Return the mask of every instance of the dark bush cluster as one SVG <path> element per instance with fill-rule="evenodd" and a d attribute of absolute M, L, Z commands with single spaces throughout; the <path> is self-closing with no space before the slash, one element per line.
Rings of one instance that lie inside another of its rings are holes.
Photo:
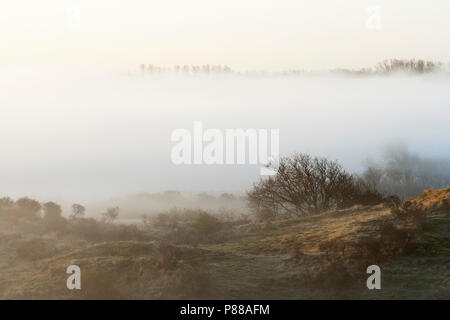
<path fill-rule="evenodd" d="M 305 154 L 297 154 L 292 157 L 287 157 L 280 159 L 279 167 L 276 175 L 259 181 L 248 193 L 249 205 L 259 219 L 264 220 L 278 218 L 287 218 L 320 213 L 327 210 L 344 208 L 359 204 L 366 205 L 380 203 L 383 199 L 379 192 L 371 188 L 364 180 L 347 173 L 339 163 L 323 158 L 312 157 Z"/>
<path fill-rule="evenodd" d="M 188 209 L 180 210 L 174 209 L 169 211 L 161 213 L 153 217 L 144 216 L 143 221 L 148 231 L 158 239 L 164 242 L 180 244 L 182 243 L 194 245 L 202 243 L 213 243 L 225 240 L 229 234 L 229 227 L 249 222 L 245 219 L 239 219 L 231 221 L 225 221 L 218 216 L 209 213 L 203 210 L 196 210 Z"/>
<path fill-rule="evenodd" d="M 36 219 L 40 217 L 41 213 L 42 206 L 38 201 L 25 197 L 19 199 L 15 201 L 8 197 L 0 198 L 0 217 L 12 220 L 23 219 L 32 220 Z"/>
<path fill-rule="evenodd" d="M 19 223 L 24 227 L 28 227 L 32 233 L 39 234 L 52 232 L 57 234 L 61 237 L 68 237 L 82 239 L 89 241 L 106 241 L 110 240 L 114 241 L 125 240 L 148 240 L 150 237 L 140 230 L 134 225 L 121 225 L 112 223 L 118 216 L 119 212 L 119 208 L 108 208 L 100 221 L 93 218 L 84 218 L 85 212 L 85 207 L 79 204 L 72 205 L 72 213 L 68 219 L 62 216 L 62 209 L 56 202 L 49 202 L 41 203 L 35 200 L 25 197 L 19 199 L 15 201 L 7 197 L 0 199 L 0 218 L 15 223 Z M 22 251 L 26 255 L 30 246 L 24 246 Z"/>
<path fill-rule="evenodd" d="M 420 225 L 424 222 L 425 218 L 425 210 L 422 205 L 418 204 L 414 201 L 410 200 L 406 200 L 406 201 L 391 208 L 391 213 L 399 220 L 404 223 L 408 224 L 412 224 L 416 226 Z"/>

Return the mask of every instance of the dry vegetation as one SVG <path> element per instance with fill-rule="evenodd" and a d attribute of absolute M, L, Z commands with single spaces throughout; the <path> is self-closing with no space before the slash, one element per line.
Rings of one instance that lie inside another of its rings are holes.
<path fill-rule="evenodd" d="M 450 294 L 450 215 L 450 188 L 427 190 L 418 198 L 402 201 L 396 196 L 384 196 L 366 179 L 349 174 L 336 162 L 304 155 L 281 159 L 277 175 L 256 184 L 247 196 L 253 212 L 252 216 L 224 210 L 220 213 L 194 209 L 175 209 L 143 217 L 139 225 L 125 225 L 117 223 L 120 207 L 110 207 L 97 219 L 85 217 L 85 207 L 74 203 L 69 218 L 63 217 L 61 207 L 55 202 L 40 203 L 30 198 L 0 198 L 0 299 L 142 299 L 213 298 L 254 299 L 341 298 L 448 298 Z M 368 291 L 365 284 L 367 266 L 376 264 L 382 268 L 382 290 Z M 68 290 L 66 286 L 66 267 L 76 265 L 81 268 L 82 290 Z M 236 198 L 226 194 L 218 199 L 223 203 L 234 203 Z M 177 199 L 179 194 L 172 192 L 162 196 Z M 202 194 L 203 201 L 211 202 L 212 198 Z"/>
<path fill-rule="evenodd" d="M 265 76 L 273 75 L 282 76 L 295 76 L 315 74 L 317 71 L 298 69 L 292 69 L 279 72 L 270 72 L 262 70 L 241 72 L 233 71 L 229 66 L 223 65 L 212 65 L 208 64 L 200 65 L 176 65 L 172 67 L 163 67 L 150 64 L 141 64 L 138 68 L 141 75 L 179 74 L 192 76 L 205 75 L 228 75 Z M 418 59 L 386 59 L 376 64 L 373 68 L 351 69 L 332 69 L 327 71 L 333 74 L 353 75 L 357 76 L 382 75 L 397 73 L 422 74 L 443 71 L 445 67 L 445 63 Z"/>
<path fill-rule="evenodd" d="M 243 218 L 229 219 L 219 218 L 202 211 L 191 210 L 166 212 L 154 218 L 148 218 L 141 227 L 123 226 L 80 217 L 71 219 L 57 218 L 59 227 L 47 221 L 45 216 L 26 220 L 22 217 L 15 219 L 5 214 L 0 220 L 0 297 L 18 299 L 44 298 L 83 299 L 264 298 L 436 298 L 447 299 L 450 295 L 449 212 L 450 188 L 426 191 L 419 198 L 395 205 L 392 201 L 371 206 L 358 205 L 345 209 L 335 209 L 318 214 L 291 219 L 256 222 Z M 382 267 L 382 291 L 368 291 L 365 286 L 365 268 L 372 263 Z M 66 267 L 73 264 L 80 265 L 82 272 L 82 290 L 69 291 L 66 287 Z M 63 232 L 57 232 L 54 228 L 62 228 Z"/>

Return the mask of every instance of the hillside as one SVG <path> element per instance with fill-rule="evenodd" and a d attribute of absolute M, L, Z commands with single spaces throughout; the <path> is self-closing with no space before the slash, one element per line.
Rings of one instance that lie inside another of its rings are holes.
<path fill-rule="evenodd" d="M 24 226 L 0 221 L 0 299 L 94 299 L 98 298 L 121 299 L 173 299 L 177 298 L 238 299 L 299 299 L 320 298 L 386 299 L 399 298 L 449 299 L 450 292 L 450 187 L 439 190 L 428 190 L 412 201 L 423 209 L 424 220 L 420 225 L 398 224 L 389 206 L 385 204 L 369 207 L 355 207 L 292 220 L 237 225 L 228 230 L 235 236 L 213 243 L 200 243 L 194 246 L 169 244 L 157 240 L 92 242 L 74 239 L 60 239 L 51 234 L 39 237 L 31 236 Z M 382 290 L 367 290 L 365 267 L 367 263 L 379 265 L 382 271 Z M 66 287 L 66 268 L 70 265 L 79 265 L 82 271 L 82 290 L 69 291 Z M 387 224 L 396 226 L 392 232 L 384 232 Z"/>

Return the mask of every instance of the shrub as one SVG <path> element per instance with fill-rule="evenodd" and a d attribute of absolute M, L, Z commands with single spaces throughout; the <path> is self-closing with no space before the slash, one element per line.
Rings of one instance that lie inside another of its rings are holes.
<path fill-rule="evenodd" d="M 391 195 L 383 198 L 383 203 L 387 205 L 388 207 L 393 208 L 394 208 L 400 205 L 401 203 L 401 202 L 400 198 L 396 195 Z"/>
<path fill-rule="evenodd" d="M 56 249 L 54 245 L 47 240 L 43 239 L 32 239 L 24 242 L 17 247 L 16 250 L 17 257 L 21 259 L 34 261 L 40 259 L 49 257 L 54 254 Z"/>
<path fill-rule="evenodd" d="M 116 284 L 117 280 L 117 276 L 116 276 L 110 272 L 106 272 L 103 270 L 97 270 L 92 267 L 82 272 L 82 287 L 80 291 L 84 299 L 93 299 L 98 300 L 111 299 L 115 300 L 125 298 L 121 291 Z"/>
<path fill-rule="evenodd" d="M 349 288 L 354 282 L 355 274 L 352 269 L 352 266 L 347 259 L 346 245 L 344 242 L 337 240 L 323 242 L 319 247 L 324 254 L 325 261 L 317 267 L 313 269 L 308 269 L 303 274 L 301 279 L 305 285 L 322 288 L 334 291 L 338 291 Z M 298 256 L 294 258 L 298 259 Z"/>
<path fill-rule="evenodd" d="M 25 197 L 18 199 L 15 203 L 21 215 L 22 216 L 29 219 L 35 219 L 39 217 L 39 214 L 41 209 L 41 205 L 38 201 Z"/>
<path fill-rule="evenodd" d="M 8 197 L 0 198 L 0 217 L 3 217 L 11 219 L 23 218 L 29 220 L 35 220 L 40 217 L 41 205 L 38 201 L 31 199 L 27 197 L 23 197 L 15 201 Z"/>
<path fill-rule="evenodd" d="M 85 214 L 86 208 L 83 206 L 79 204 L 73 204 L 72 207 L 72 213 L 70 216 L 71 219 L 75 219 L 83 217 Z"/>
<path fill-rule="evenodd" d="M 0 198 L 0 212 L 3 212 L 10 209 L 14 206 L 14 201 L 9 197 L 2 197 L 4 198 Z"/>
<path fill-rule="evenodd" d="M 92 218 L 81 218 L 76 220 L 71 223 L 71 233 L 77 236 L 79 236 L 89 241 L 97 241 L 101 240 L 102 236 L 102 227 L 101 223 L 96 220 Z"/>
<path fill-rule="evenodd" d="M 180 265 L 180 267 L 169 271 L 165 271 L 160 280 L 160 298 L 167 299 L 167 298 L 188 299 L 210 299 L 212 295 L 217 295 L 217 289 L 210 274 L 204 269 L 187 265 Z"/>
<path fill-rule="evenodd" d="M 111 223 L 115 221 L 118 218 L 119 214 L 119 207 L 110 207 L 112 208 L 108 208 L 107 211 L 102 214 L 102 222 L 107 223 Z"/>
<path fill-rule="evenodd" d="M 271 219 L 279 216 L 288 217 L 293 217 L 317 213 L 332 209 L 348 207 L 357 204 L 373 204 L 381 201 L 382 197 L 377 191 L 370 188 L 362 179 L 358 179 L 346 172 L 339 163 L 323 158 L 313 158 L 305 154 L 297 154 L 290 158 L 281 158 L 276 175 L 260 181 L 247 194 L 250 207 L 260 220 Z"/>
<path fill-rule="evenodd" d="M 197 232 L 204 235 L 208 235 L 216 232 L 220 230 L 222 226 L 222 225 L 219 220 L 219 219 L 211 215 L 204 211 L 199 211 L 197 215 L 194 218 L 194 222 L 193 220 L 192 227 L 194 228 L 195 232 Z"/>
<path fill-rule="evenodd" d="M 179 248 L 166 243 L 161 243 L 159 246 L 158 250 L 158 254 L 156 258 L 157 265 L 161 268 L 166 270 L 173 269 L 178 265 L 178 261 L 182 259 L 181 258 L 182 253 L 180 248 L 179 250 Z"/>
<path fill-rule="evenodd" d="M 330 273 L 330 279 L 334 278 L 335 283 L 331 283 L 338 288 L 343 287 L 347 280 L 351 280 L 351 273 L 355 276 L 365 276 L 366 268 L 370 265 L 376 264 L 378 265 L 392 257 L 410 253 L 415 247 L 414 242 L 416 235 L 412 229 L 400 228 L 391 223 L 387 222 L 380 225 L 376 236 L 372 237 L 363 237 L 355 242 L 344 242 L 344 240 L 336 239 L 322 243 L 319 247 L 325 258 L 325 270 Z"/>
<path fill-rule="evenodd" d="M 398 205 L 391 208 L 391 213 L 399 220 L 404 223 L 411 224 L 416 226 L 420 226 L 424 222 L 425 218 L 425 211 L 422 205 L 416 203 L 415 201 L 408 200 Z"/>
<path fill-rule="evenodd" d="M 94 242 L 103 241 L 116 241 L 139 240 L 150 240 L 150 236 L 143 231 L 138 229 L 138 227 L 134 225 L 116 225 L 99 221 L 93 218 L 80 218 L 68 220 L 65 229 L 65 235 L 80 237 L 86 240 Z"/>
<path fill-rule="evenodd" d="M 187 209 L 181 210 L 173 209 L 159 214 L 155 217 L 145 217 L 145 226 L 147 230 L 150 230 L 155 237 L 164 242 L 190 244 L 194 245 L 200 243 L 213 242 L 221 238 L 221 231 L 226 231 L 225 226 L 230 226 L 235 224 L 242 223 L 242 221 L 224 223 L 217 217 L 203 210 L 195 210 Z"/>

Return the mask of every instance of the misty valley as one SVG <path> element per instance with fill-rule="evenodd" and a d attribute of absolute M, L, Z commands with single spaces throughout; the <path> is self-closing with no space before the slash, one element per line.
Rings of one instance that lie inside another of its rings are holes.
<path fill-rule="evenodd" d="M 144 64 L 133 72 L 108 74 L 81 70 L 42 73 L 34 69 L 13 69 L 0 75 L 2 85 L 0 131 L 3 152 L 0 157 L 0 299 L 168 299 L 289 299 L 448 299 L 450 284 L 449 228 L 450 174 L 448 73 L 442 64 L 421 60 L 392 59 L 381 62 L 371 69 L 307 72 L 295 70 L 279 73 L 238 72 L 216 65 L 199 65 L 165 68 Z M 219 312 L 235 315 L 263 312 L 263 307 L 227 304 Z M 188 315 L 216 316 L 220 309 L 191 304 L 181 311 Z"/>
<path fill-rule="evenodd" d="M 449 184 L 450 178 L 441 171 L 450 162 L 440 159 L 422 158 L 403 147 L 386 150 L 384 162 L 368 164 L 361 174 L 351 174 L 338 161 L 302 154 L 281 157 L 275 175 L 262 177 L 244 194 L 223 193 L 219 195 L 205 193 L 193 194 L 174 191 L 138 194 L 112 200 L 99 216 L 89 216 L 85 205 L 74 203 L 68 215 L 56 201 L 41 202 L 29 197 L 14 198 L 0 197 L 0 297 L 18 299 L 302 299 L 352 298 L 387 299 L 402 297 L 415 298 L 447 298 L 449 293 L 448 229 L 450 202 L 450 187 L 440 187 Z M 192 307 L 181 312 L 195 314 L 213 311 Z M 230 313 L 248 312 L 235 307 Z"/>

